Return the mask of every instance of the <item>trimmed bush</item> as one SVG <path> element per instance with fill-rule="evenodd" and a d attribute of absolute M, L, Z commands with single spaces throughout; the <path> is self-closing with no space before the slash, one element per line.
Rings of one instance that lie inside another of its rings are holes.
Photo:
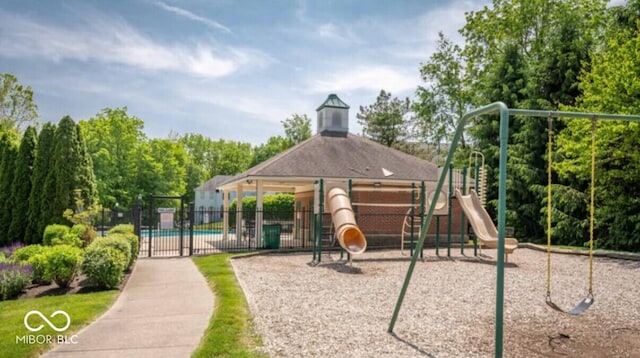
<path fill-rule="evenodd" d="M 13 263 L 0 263 L 0 301 L 15 297 L 27 287 L 32 282 L 32 266 Z"/>
<path fill-rule="evenodd" d="M 129 243 L 131 248 L 130 252 L 130 256 L 127 268 L 131 267 L 135 261 L 138 255 L 139 251 L 139 243 L 138 238 L 135 234 L 131 233 L 113 234 L 110 233 L 106 238 L 122 238 L 126 239 Z"/>
<path fill-rule="evenodd" d="M 118 286 L 122 280 L 124 271 L 126 267 L 127 261 L 125 256 L 117 248 L 91 244 L 87 247 L 84 253 L 83 261 L 81 267 L 82 272 L 86 275 L 91 284 L 98 287 L 109 288 L 114 288 Z"/>
<path fill-rule="evenodd" d="M 4 263 L 8 263 L 11 261 L 6 257 L 5 253 L 0 251 L 0 264 Z"/>
<path fill-rule="evenodd" d="M 14 251 L 11 259 L 14 263 L 23 264 L 31 264 L 33 271 L 33 282 L 38 283 L 49 283 L 50 281 L 45 280 L 46 259 L 44 253 L 50 248 L 39 245 L 28 245 Z"/>
<path fill-rule="evenodd" d="M 51 279 L 46 278 L 46 272 L 48 264 L 47 257 L 47 253 L 51 247 L 43 247 L 42 251 L 32 256 L 28 259 L 27 263 L 31 265 L 33 269 L 33 281 L 34 283 L 47 285 L 51 283 Z"/>
<path fill-rule="evenodd" d="M 108 234 L 134 234 L 134 226 L 131 224 L 120 224 L 115 226 L 108 231 Z"/>
<path fill-rule="evenodd" d="M 75 277 L 81 261 L 82 255 L 82 250 L 76 247 L 65 245 L 58 245 L 52 247 L 45 251 L 43 255 L 46 261 L 44 277 L 55 282 L 59 286 L 64 288 L 69 286 L 69 285 Z"/>
<path fill-rule="evenodd" d="M 54 224 L 46 227 L 44 231 L 43 238 L 43 244 L 49 246 L 53 245 L 52 241 L 56 238 L 62 240 L 65 235 L 69 234 L 70 228 L 64 225 Z"/>
<path fill-rule="evenodd" d="M 44 246 L 35 244 L 37 245 L 30 245 L 22 247 L 14 251 L 11 257 L 13 262 L 18 263 L 27 263 L 31 257 L 35 256 L 34 255 L 42 253 L 45 248 Z"/>
<path fill-rule="evenodd" d="M 56 237 L 53 238 L 51 242 L 52 247 L 53 246 L 62 245 L 67 245 L 79 248 L 82 248 L 84 244 L 83 242 L 75 233 L 69 232 L 60 238 Z"/>
<path fill-rule="evenodd" d="M 75 234 L 83 243 L 83 247 L 88 246 L 93 240 L 96 236 L 95 229 L 91 226 L 80 224 L 75 224 L 71 229 L 71 233 Z"/>
<path fill-rule="evenodd" d="M 113 234 L 106 237 L 100 237 L 96 238 L 90 246 L 109 247 L 115 248 L 121 252 L 125 257 L 125 270 L 132 262 L 132 250 L 131 245 L 129 241 L 125 236 L 118 234 Z"/>

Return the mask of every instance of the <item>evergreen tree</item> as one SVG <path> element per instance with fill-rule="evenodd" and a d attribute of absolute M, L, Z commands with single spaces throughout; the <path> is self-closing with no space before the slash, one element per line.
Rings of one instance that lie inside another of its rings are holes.
<path fill-rule="evenodd" d="M 76 125 L 76 133 L 78 140 L 79 160 L 79 164 L 77 168 L 78 181 L 75 185 L 75 188 L 80 190 L 81 198 L 86 208 L 90 207 L 97 200 L 96 185 L 96 180 L 93 169 L 93 164 L 91 156 L 87 149 L 87 145 L 83 138 L 80 125 Z"/>
<path fill-rule="evenodd" d="M 407 121 L 404 116 L 411 110 L 411 104 L 409 98 L 402 100 L 396 97 L 392 98 L 392 94 L 381 90 L 374 104 L 364 107 L 360 105 L 360 113 L 357 114 L 358 121 L 363 127 L 363 135 L 377 142 L 389 147 L 397 147 L 405 141 L 407 136 Z"/>
<path fill-rule="evenodd" d="M 17 153 L 16 147 L 9 133 L 0 134 L 0 167 L 0 246 L 2 246 L 9 243 L 8 231 L 11 224 L 12 212 L 12 199 L 11 190 L 14 174 L 14 170 Z"/>
<path fill-rule="evenodd" d="M 523 91 L 526 86 L 525 64 L 521 49 L 516 43 L 505 45 L 503 54 L 487 71 L 487 79 L 482 92 L 486 95 L 486 103 L 502 101 L 510 108 L 514 108 L 523 98 Z M 499 119 L 497 115 L 477 117 L 470 132 L 476 139 L 476 147 L 485 155 L 485 170 L 487 170 L 487 191 L 488 205 L 487 210 L 493 214 L 497 208 L 499 161 L 499 147 L 500 143 L 499 132 Z M 509 143 L 519 131 L 521 124 L 519 119 L 511 117 L 509 127 Z M 509 209 L 514 207 L 510 200 Z"/>
<path fill-rule="evenodd" d="M 53 189 L 48 193 L 45 184 L 48 173 L 52 172 L 53 162 L 51 156 L 54 145 L 54 137 L 57 125 L 47 122 L 43 126 L 39 135 L 37 149 L 33 168 L 32 185 L 31 192 L 29 197 L 28 224 L 25 235 L 25 242 L 31 244 L 41 242 L 43 232 L 46 225 L 46 221 L 43 215 L 46 214 L 49 201 L 52 196 L 48 195 L 53 193 Z"/>
<path fill-rule="evenodd" d="M 76 209 L 76 190 L 80 191 L 82 199 L 86 208 L 92 204 L 95 193 L 95 186 L 91 163 L 81 137 L 79 135 L 79 128 L 69 116 L 65 116 L 59 123 L 54 136 L 53 167 L 45 181 L 45 190 L 53 189 L 54 195 L 49 204 L 49 208 L 43 218 L 48 224 L 55 223 L 67 224 L 63 214 L 66 209 Z M 46 191 L 43 198 L 46 204 L 49 195 Z"/>
<path fill-rule="evenodd" d="M 8 242 L 24 241 L 28 218 L 29 198 L 32 185 L 32 171 L 34 163 L 36 151 L 37 135 L 34 127 L 29 126 L 23 135 L 15 165 L 15 174 L 13 179 L 11 192 L 12 198 L 12 216 L 8 234 Z"/>

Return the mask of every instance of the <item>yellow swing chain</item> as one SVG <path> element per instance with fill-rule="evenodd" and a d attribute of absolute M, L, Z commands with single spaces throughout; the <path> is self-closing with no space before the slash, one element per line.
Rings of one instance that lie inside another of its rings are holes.
<path fill-rule="evenodd" d="M 547 193 L 547 298 L 546 296 L 547 301 L 551 301 L 551 221 L 552 199 L 552 191 L 551 187 L 552 183 L 552 160 L 553 138 L 553 120 L 550 116 L 548 119 L 548 139 L 547 160 L 548 164 L 547 169 L 548 174 Z"/>
<path fill-rule="evenodd" d="M 590 203 L 590 225 L 589 232 L 590 236 L 589 249 L 589 295 L 592 295 L 593 289 L 593 252 L 594 234 L 595 212 L 595 181 L 596 143 L 597 121 L 595 115 L 592 119 L 591 157 L 591 180 Z"/>

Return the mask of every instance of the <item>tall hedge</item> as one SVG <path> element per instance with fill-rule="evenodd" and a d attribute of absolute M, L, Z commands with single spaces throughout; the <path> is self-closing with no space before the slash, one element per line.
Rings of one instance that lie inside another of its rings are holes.
<path fill-rule="evenodd" d="M 48 199 L 53 197 L 53 189 L 49 188 L 51 192 L 46 191 L 45 183 L 48 173 L 52 171 L 53 163 L 51 155 L 54 145 L 54 137 L 57 125 L 47 122 L 43 126 L 39 135 L 37 149 L 33 167 L 32 186 L 31 192 L 29 197 L 28 220 L 28 225 L 26 229 L 25 238 L 25 243 L 40 243 L 42 240 L 42 236 L 47 223 L 43 216 L 47 209 L 45 203 L 49 202 Z M 53 188 L 54 181 L 49 183 Z"/>
<path fill-rule="evenodd" d="M 295 199 L 293 194 L 281 193 L 282 194 L 268 195 L 263 196 L 263 219 L 292 219 L 295 205 Z M 255 213 L 256 209 L 256 197 L 252 196 L 250 197 L 243 197 L 242 205 L 243 209 L 243 215 L 247 218 Z M 229 207 L 229 212 L 234 213 L 237 207 L 237 200 L 234 200 Z M 235 224 L 235 215 L 230 215 L 230 222 Z"/>
<path fill-rule="evenodd" d="M 8 245 L 9 241 L 8 231 L 11 224 L 12 202 L 12 197 L 11 192 L 14 173 L 15 163 L 17 155 L 17 149 L 11 136 L 7 133 L 2 133 L 0 136 L 0 246 Z"/>
<path fill-rule="evenodd" d="M 8 234 L 8 242 L 24 241 L 28 219 L 29 201 L 32 185 L 32 176 L 37 144 L 37 134 L 34 127 L 29 126 L 23 135 L 15 165 L 15 173 L 12 184 L 12 216 Z"/>
<path fill-rule="evenodd" d="M 67 224 L 67 220 L 62 216 L 65 209 L 76 208 L 75 195 L 76 190 L 80 191 L 85 207 L 90 206 L 93 202 L 95 194 L 95 180 L 91 163 L 77 125 L 69 116 L 64 116 L 59 123 L 54 136 L 53 159 L 53 166 L 45 180 L 45 190 L 53 190 L 54 196 L 50 199 L 47 192 L 42 193 L 43 202 L 49 207 L 43 212 L 43 218 L 46 222 L 45 226 L 52 223 Z"/>

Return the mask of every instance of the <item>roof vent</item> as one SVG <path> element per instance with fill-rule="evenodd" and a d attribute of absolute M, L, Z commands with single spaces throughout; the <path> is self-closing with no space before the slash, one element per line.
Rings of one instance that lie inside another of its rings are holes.
<path fill-rule="evenodd" d="M 323 104 L 317 108 L 317 132 L 324 136 L 337 136 L 346 137 L 348 130 L 348 110 L 350 107 L 345 103 L 335 94 L 330 94 Z"/>

